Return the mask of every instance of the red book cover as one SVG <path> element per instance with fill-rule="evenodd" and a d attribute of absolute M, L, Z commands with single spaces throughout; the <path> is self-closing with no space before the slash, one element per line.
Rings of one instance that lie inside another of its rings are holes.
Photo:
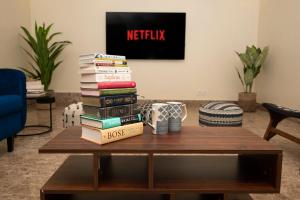
<path fill-rule="evenodd" d="M 136 82 L 134 81 L 119 81 L 117 82 L 98 82 L 98 89 L 106 89 L 123 88 L 135 88 L 136 86 Z"/>

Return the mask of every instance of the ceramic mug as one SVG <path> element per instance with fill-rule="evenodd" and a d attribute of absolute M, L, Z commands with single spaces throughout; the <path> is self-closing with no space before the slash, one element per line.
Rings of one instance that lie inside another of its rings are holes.
<path fill-rule="evenodd" d="M 168 133 L 168 121 L 169 117 L 168 108 L 168 104 L 164 103 L 153 103 L 152 106 L 151 110 L 149 110 L 147 114 L 147 118 L 149 119 L 151 114 L 151 123 L 147 120 L 149 122 L 147 122 L 153 129 L 153 134 L 164 134 Z"/>
<path fill-rule="evenodd" d="M 187 112 L 186 105 L 181 102 L 167 102 L 168 106 L 169 119 L 168 122 L 168 128 L 169 132 L 180 132 L 181 130 L 182 122 L 186 119 L 187 115 Z"/>
<path fill-rule="evenodd" d="M 139 111 L 141 115 L 143 124 L 144 126 L 147 125 L 147 122 L 151 121 L 151 116 L 150 114 L 148 118 L 147 116 L 148 112 L 151 112 L 152 106 L 152 104 L 150 103 L 145 103 L 147 104 L 142 104 L 138 106 Z"/>

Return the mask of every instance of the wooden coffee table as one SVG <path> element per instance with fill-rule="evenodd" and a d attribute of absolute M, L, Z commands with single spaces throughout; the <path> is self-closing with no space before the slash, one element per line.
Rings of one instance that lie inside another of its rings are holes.
<path fill-rule="evenodd" d="M 181 134 L 153 135 L 149 127 L 145 127 L 143 135 L 130 138 L 101 146 L 81 139 L 81 128 L 77 127 L 66 129 L 38 150 L 42 153 L 62 153 L 83 154 L 85 155 L 71 155 L 66 160 L 41 189 L 41 200 L 66 199 L 111 199 L 141 199 L 145 200 L 168 199 L 176 200 L 209 199 L 231 199 L 232 195 L 236 199 L 251 199 L 248 195 L 236 198 L 236 193 L 280 193 L 282 158 L 282 151 L 273 145 L 247 130 L 242 128 L 204 127 L 197 127 L 187 126 L 182 128 Z M 100 157 L 108 153 L 122 153 L 122 155 L 116 154 L 110 156 Z"/>

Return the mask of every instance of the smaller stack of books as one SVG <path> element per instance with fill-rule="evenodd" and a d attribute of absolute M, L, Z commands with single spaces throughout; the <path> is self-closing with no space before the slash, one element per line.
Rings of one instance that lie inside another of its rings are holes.
<path fill-rule="evenodd" d="M 82 134 L 82 138 L 98 144 L 104 144 L 131 137 L 143 134 L 143 124 L 141 121 L 141 114 L 136 114 L 138 115 L 134 115 L 123 117 L 117 117 L 105 119 L 101 119 L 87 115 L 81 115 Z"/>
<path fill-rule="evenodd" d="M 143 126 L 141 122 L 141 116 L 137 107 L 136 83 L 131 80 L 131 72 L 126 60 L 125 56 L 110 55 L 94 53 L 94 54 L 81 55 L 79 58 L 80 71 L 81 75 L 81 83 L 80 83 L 83 106 L 83 110 L 85 114 L 81 116 L 82 132 L 82 138 L 101 144 L 111 142 L 133 136 L 138 135 L 143 133 Z"/>
<path fill-rule="evenodd" d="M 37 81 L 27 81 L 26 84 L 26 89 L 27 93 L 26 94 L 28 98 L 44 96 L 47 93 L 44 90 L 44 86 L 42 84 L 40 80 L 35 80 Z"/>

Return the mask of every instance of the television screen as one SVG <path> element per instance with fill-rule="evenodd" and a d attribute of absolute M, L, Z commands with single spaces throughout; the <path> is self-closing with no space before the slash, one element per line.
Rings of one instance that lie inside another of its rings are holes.
<path fill-rule="evenodd" d="M 186 13 L 156 13 L 134 12 L 106 12 L 106 54 L 123 55 L 130 59 L 184 59 L 185 49 L 185 27 Z"/>

